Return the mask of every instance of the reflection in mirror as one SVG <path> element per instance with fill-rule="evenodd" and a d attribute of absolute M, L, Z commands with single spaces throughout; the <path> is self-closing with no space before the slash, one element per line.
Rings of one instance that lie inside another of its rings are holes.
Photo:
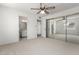
<path fill-rule="evenodd" d="M 64 25 L 65 21 L 64 22 L 63 18 L 59 18 L 55 19 L 49 20 L 47 22 L 47 27 L 46 25 L 47 29 L 47 33 L 48 37 L 55 39 L 58 39 L 65 40 L 65 29 Z"/>
<path fill-rule="evenodd" d="M 69 42 L 78 43 L 79 43 L 79 18 L 70 18 L 72 19 L 67 19 L 68 24 L 69 23 L 67 27 L 67 39 Z"/>

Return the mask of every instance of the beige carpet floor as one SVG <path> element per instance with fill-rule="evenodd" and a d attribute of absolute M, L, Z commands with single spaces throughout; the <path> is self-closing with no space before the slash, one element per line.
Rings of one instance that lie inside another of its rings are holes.
<path fill-rule="evenodd" d="M 40 38 L 36 39 L 32 39 L 28 40 L 24 39 L 21 41 L 16 43 L 4 45 L 0 46 L 0 55 L 70 55 L 75 54 L 73 55 L 78 54 L 79 54 L 79 44 L 72 43 L 61 41 L 63 40 L 58 40 L 47 38 Z"/>

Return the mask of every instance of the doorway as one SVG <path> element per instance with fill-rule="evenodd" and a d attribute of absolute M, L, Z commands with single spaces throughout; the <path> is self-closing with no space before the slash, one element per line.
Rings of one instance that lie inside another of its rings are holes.
<path fill-rule="evenodd" d="M 19 37 L 21 41 L 23 38 L 27 38 L 27 17 L 23 16 L 19 16 Z"/>
<path fill-rule="evenodd" d="M 37 20 L 37 37 L 41 37 L 41 20 Z"/>

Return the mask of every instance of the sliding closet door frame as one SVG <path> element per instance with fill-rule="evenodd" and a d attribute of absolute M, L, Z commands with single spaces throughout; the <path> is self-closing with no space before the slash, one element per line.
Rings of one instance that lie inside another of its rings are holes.
<path fill-rule="evenodd" d="M 48 20 L 46 18 L 46 37 L 48 37 Z"/>
<path fill-rule="evenodd" d="M 50 20 L 46 19 L 46 38 L 48 38 L 48 21 Z"/>
<path fill-rule="evenodd" d="M 69 41 L 67 39 L 67 16 L 64 16 L 65 24 L 65 42 Z"/>

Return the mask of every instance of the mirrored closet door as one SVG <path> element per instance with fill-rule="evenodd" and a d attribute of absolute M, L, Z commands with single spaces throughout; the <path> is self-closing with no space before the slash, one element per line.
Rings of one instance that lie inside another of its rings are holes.
<path fill-rule="evenodd" d="M 54 35 L 55 39 L 61 40 L 65 40 L 66 35 L 65 32 L 66 32 L 65 29 L 66 31 L 65 25 L 66 21 L 64 17 L 59 18 L 55 19 L 54 20 Z"/>
<path fill-rule="evenodd" d="M 65 21 L 64 17 L 60 17 L 62 18 L 57 18 L 49 20 L 46 21 L 46 30 L 47 34 L 46 32 L 47 36 L 48 37 L 53 39 L 64 40 L 65 40 L 65 25 L 66 21 Z"/>
<path fill-rule="evenodd" d="M 78 14 L 74 14 L 70 15 L 57 18 L 53 18 L 49 20 L 46 21 L 46 36 L 50 38 L 59 40 L 63 40 L 67 42 L 79 43 L 79 14 L 77 13 Z"/>
<path fill-rule="evenodd" d="M 75 15 L 71 15 L 67 17 L 67 38 L 68 42 L 79 43 L 79 14 L 73 14 Z"/>

